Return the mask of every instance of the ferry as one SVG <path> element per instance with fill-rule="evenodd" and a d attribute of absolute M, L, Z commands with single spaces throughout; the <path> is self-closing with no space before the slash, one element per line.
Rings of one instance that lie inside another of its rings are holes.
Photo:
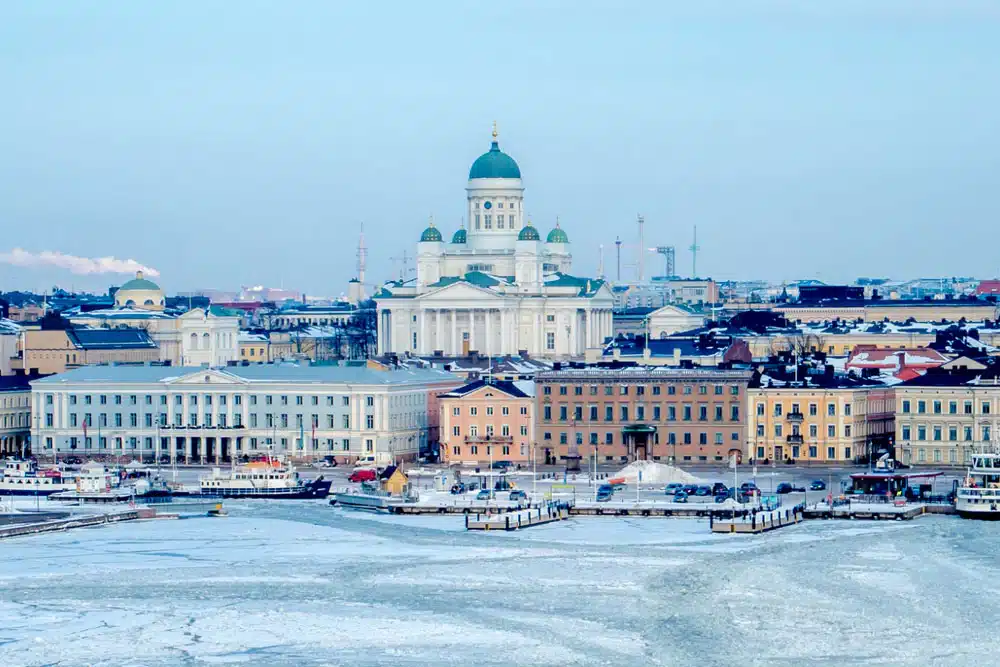
<path fill-rule="evenodd" d="M 34 461 L 8 459 L 5 463 L 3 474 L 0 478 L 0 495 L 23 496 L 45 496 L 64 491 L 76 489 L 76 478 L 65 475 L 60 469 L 39 469 Z"/>
<path fill-rule="evenodd" d="M 304 481 L 294 469 L 273 458 L 238 466 L 225 473 L 219 468 L 214 468 L 211 474 L 199 478 L 200 489 L 199 494 L 204 497 L 293 499 L 322 499 L 328 496 L 332 481 L 326 480 L 321 476 L 313 481 Z"/>
<path fill-rule="evenodd" d="M 957 489 L 955 501 L 956 512 L 963 518 L 994 520 L 1000 519 L 1000 450 L 995 446 L 982 446 L 971 454 L 971 466 L 964 481 Z"/>
<path fill-rule="evenodd" d="M 362 482 L 360 491 L 347 490 L 331 494 L 330 505 L 379 512 L 389 512 L 392 498 L 390 493 L 369 482 Z"/>

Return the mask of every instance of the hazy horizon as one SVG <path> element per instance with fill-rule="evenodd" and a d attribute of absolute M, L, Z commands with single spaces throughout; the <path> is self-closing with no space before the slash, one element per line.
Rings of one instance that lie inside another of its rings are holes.
<path fill-rule="evenodd" d="M 628 10 L 593 2 L 431 3 L 265 3 L 179 2 L 157 5 L 119 0 L 95 4 L 9 2 L 0 27 L 0 80 L 6 93 L 0 119 L 6 131 L 0 173 L 1 256 L 17 248 L 88 258 L 115 257 L 157 269 L 166 292 L 262 284 L 322 295 L 339 295 L 355 272 L 357 236 L 363 222 L 368 244 L 368 282 L 376 284 L 399 274 L 391 258 L 412 253 L 430 214 L 448 238 L 463 217 L 467 168 L 489 146 L 491 123 L 498 121 L 501 147 L 518 161 L 525 179 L 525 209 L 543 234 L 559 218 L 570 239 L 576 275 L 597 275 L 599 245 L 604 244 L 606 274 L 614 276 L 614 238 L 624 239 L 623 265 L 634 264 L 637 213 L 646 219 L 645 246 L 675 245 L 679 274 L 690 274 L 692 227 L 698 225 L 698 274 L 720 279 L 849 281 L 856 277 L 997 276 L 1000 262 L 983 242 L 1000 210 L 994 189 L 1000 152 L 997 123 L 1000 8 L 988 2 L 844 2 L 820 8 L 789 1 L 635 3 Z M 0 289 L 47 289 L 54 285 L 100 292 L 129 278 L 128 273 L 73 274 L 68 267 L 23 268 L 0 262 Z M 660 272 L 662 257 L 646 254 L 646 274 Z"/>

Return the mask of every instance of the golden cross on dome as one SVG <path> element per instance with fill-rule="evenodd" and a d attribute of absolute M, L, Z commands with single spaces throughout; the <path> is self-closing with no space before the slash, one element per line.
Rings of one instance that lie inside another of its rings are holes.
<path fill-rule="evenodd" d="M 498 136 L 497 125 L 497 123 L 494 119 L 493 123 L 493 127 L 492 134 L 493 139 L 496 140 Z"/>

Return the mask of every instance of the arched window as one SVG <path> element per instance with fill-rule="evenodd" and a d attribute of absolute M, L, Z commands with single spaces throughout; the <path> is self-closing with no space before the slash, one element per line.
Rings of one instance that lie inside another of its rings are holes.
<path fill-rule="evenodd" d="M 209 333 L 205 332 L 202 336 L 202 345 L 203 349 L 207 350 L 211 349 L 211 344 L 210 337 Z"/>
<path fill-rule="evenodd" d="M 198 350 L 198 337 L 196 333 L 192 333 L 190 336 L 190 346 L 192 350 Z"/>
<path fill-rule="evenodd" d="M 131 307 L 135 306 L 135 301 L 131 299 L 130 299 L 126 301 L 125 306 L 127 307 Z"/>
<path fill-rule="evenodd" d="M 143 305 L 148 306 L 153 306 L 154 304 L 154 302 L 150 299 L 146 299 L 148 300 L 145 300 Z"/>

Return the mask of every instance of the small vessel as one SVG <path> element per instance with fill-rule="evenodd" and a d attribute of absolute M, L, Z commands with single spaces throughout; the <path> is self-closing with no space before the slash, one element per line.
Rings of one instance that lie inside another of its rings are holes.
<path fill-rule="evenodd" d="M 52 494 L 76 488 L 76 477 L 65 475 L 59 468 L 39 469 L 33 460 L 23 460 L 7 459 L 4 466 L 3 475 L 0 479 L 0 495 L 29 496 L 48 496 Z"/>
<path fill-rule="evenodd" d="M 962 518 L 993 520 L 1000 519 L 1000 448 L 983 445 L 971 453 L 971 465 L 965 479 L 956 492 L 955 505 L 956 511 Z"/>
<path fill-rule="evenodd" d="M 243 465 L 234 465 L 230 471 L 225 473 L 219 468 L 214 468 L 211 474 L 199 478 L 199 495 L 203 497 L 294 499 L 321 499 L 327 497 L 332 482 L 321 476 L 314 480 L 304 481 L 291 466 L 287 466 L 277 459 L 269 457 L 268 459 Z"/>
<path fill-rule="evenodd" d="M 331 494 L 330 505 L 381 512 L 390 512 L 390 502 L 393 498 L 390 493 L 369 482 L 362 482 L 359 490 L 348 490 Z"/>

